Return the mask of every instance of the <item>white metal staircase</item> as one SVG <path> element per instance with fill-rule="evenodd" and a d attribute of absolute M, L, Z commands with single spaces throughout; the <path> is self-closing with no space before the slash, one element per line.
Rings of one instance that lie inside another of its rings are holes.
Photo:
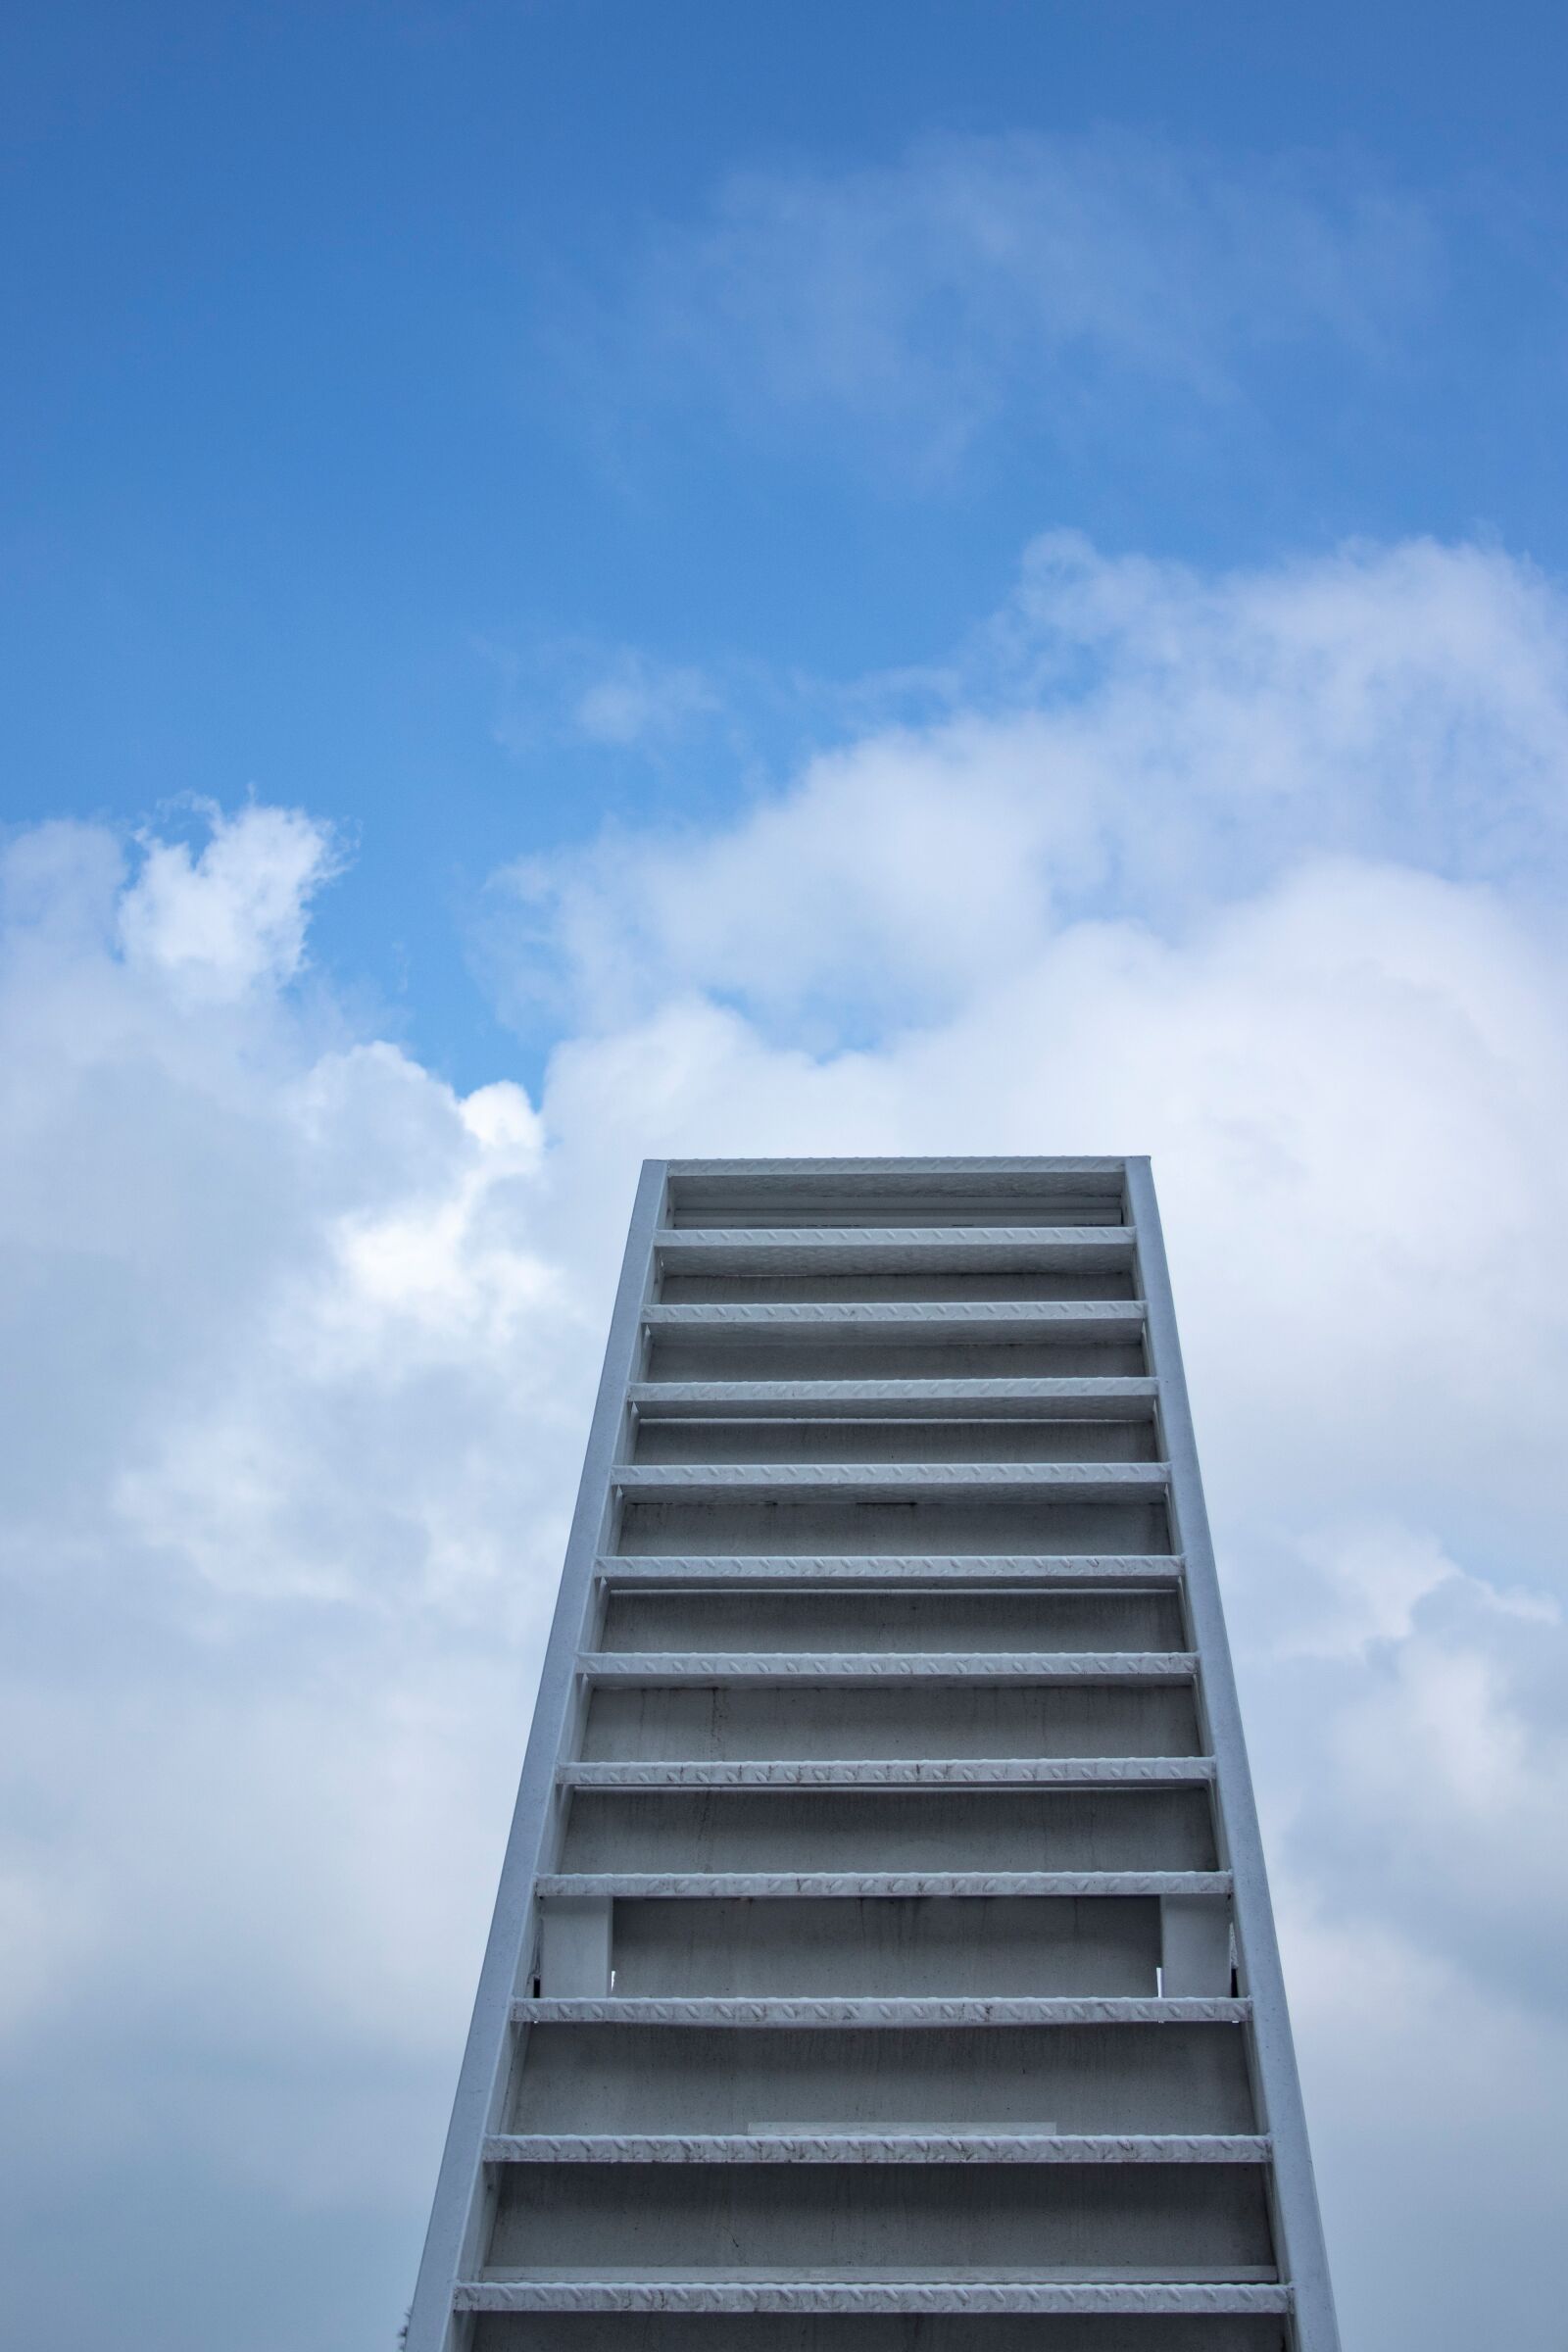
<path fill-rule="evenodd" d="M 649 1162 L 640 1189 L 520 1793 L 408 2335 L 413 2352 L 1337 2352 L 1338 2343 L 1268 1896 L 1147 1160 Z"/>

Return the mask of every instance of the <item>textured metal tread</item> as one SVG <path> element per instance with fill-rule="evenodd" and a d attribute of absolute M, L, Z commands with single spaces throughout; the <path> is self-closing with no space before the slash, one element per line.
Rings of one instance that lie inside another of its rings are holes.
<path fill-rule="evenodd" d="M 1002 1408 L 1072 1418 L 1113 1417 L 1102 1409 L 1153 1404 L 1159 1386 L 1152 1377 L 1084 1375 L 955 1380 L 925 1379 L 637 1382 L 628 1387 L 628 1400 L 641 1414 L 672 1419 L 732 1410 L 736 1415 L 780 1414 L 809 1406 L 820 1412 L 840 1409 L 849 1413 L 866 1405 L 897 1418 L 974 1417 L 973 1407 L 985 1406 L 990 1417 L 1012 1417 Z"/>
<path fill-rule="evenodd" d="M 1077 2134 L 965 2132 L 960 2128 L 950 2132 L 870 2132 L 641 2134 L 495 2134 L 483 2141 L 482 2161 L 491 2164 L 765 2165 L 1070 2165 L 1074 2166 L 1189 2165 L 1259 2166 L 1271 2161 L 1271 2141 L 1263 2134 Z"/>
<path fill-rule="evenodd" d="M 611 1896 L 637 1899 L 1041 1896 L 1068 1897 L 1195 1895 L 1227 1897 L 1233 1888 L 1230 1872 L 1106 1870 L 1044 1872 L 633 1872 L 544 1874 L 535 1883 L 540 1898 Z"/>
<path fill-rule="evenodd" d="M 892 2278 L 871 2281 L 812 2278 L 679 2279 L 495 2278 L 458 2283 L 453 2308 L 472 2312 L 664 2311 L 673 2312 L 874 2314 L 879 2312 L 994 2314 L 1285 2315 L 1293 2309 L 1292 2289 L 1276 2280 L 1118 2280 L 1035 2278 L 957 2279 Z"/>
<path fill-rule="evenodd" d="M 837 1255 L 842 1249 L 889 1249 L 912 1246 L 925 1252 L 934 1245 L 981 1251 L 1021 1248 L 1061 1249 L 1077 1253 L 1092 1249 L 1115 1250 L 1121 1255 L 1130 1251 L 1135 1238 L 1131 1226 L 946 1225 L 923 1220 L 915 1225 L 858 1226 L 660 1227 L 654 1235 L 654 1250 L 671 1255 L 746 1248 L 779 1255 L 797 1247 L 818 1248 Z"/>
<path fill-rule="evenodd" d="M 1194 1679 L 1198 1662 L 1196 1652 L 581 1652 L 578 1670 L 591 1682 L 677 1683 L 721 1681 L 752 1684 L 796 1685 L 922 1681 L 926 1682 L 1131 1683 L 1186 1684 Z"/>
<path fill-rule="evenodd" d="M 658 1463 L 617 1465 L 611 1473 L 611 1486 L 629 1499 L 694 1495 L 703 1499 L 732 1494 L 887 1494 L 900 1497 L 923 1494 L 942 1496 L 979 1491 L 998 1497 L 1066 1492 L 1076 1495 L 1164 1494 L 1169 1483 L 1168 1465 L 1162 1462 L 966 1461 L 907 1462 Z"/>
<path fill-rule="evenodd" d="M 1117 1332 L 1143 1330 L 1146 1318 L 1145 1301 L 1127 1300 L 717 1302 L 644 1306 L 643 1319 L 650 1328 L 666 1329 L 912 1329 L 963 1330 L 993 1327 L 1010 1332 L 1081 1326 Z"/>
<path fill-rule="evenodd" d="M 764 1760 L 576 1762 L 558 1767 L 558 1784 L 566 1788 L 621 1789 L 768 1788 L 918 1788 L 1195 1786 L 1213 1782 L 1216 1768 L 1212 1757 L 1118 1756 L 1092 1758 Z"/>
<path fill-rule="evenodd" d="M 817 2030 L 846 2029 L 944 2030 L 969 2028 L 1208 2025 L 1234 2027 L 1250 2022 L 1251 2004 L 1246 1996 L 1139 1997 L 1135 1996 L 628 1996 L 596 1998 L 517 1998 L 511 2005 L 514 2023 L 690 2027 L 694 2028 Z"/>
<path fill-rule="evenodd" d="M 691 1583 L 881 1584 L 904 1582 L 963 1584 L 1049 1583 L 1148 1586 L 1179 1584 L 1186 1570 L 1183 1554 L 906 1554 L 600 1555 L 595 1573 L 612 1583 Z"/>
<path fill-rule="evenodd" d="M 726 1276 L 846 1272 L 904 1273 L 977 1269 L 1006 1273 L 1122 1271 L 1134 1260 L 1135 1235 L 1126 1225 L 957 1225 L 927 1219 L 900 1225 L 715 1226 L 662 1227 L 654 1236 L 655 1259 L 678 1272 L 715 1270 Z"/>

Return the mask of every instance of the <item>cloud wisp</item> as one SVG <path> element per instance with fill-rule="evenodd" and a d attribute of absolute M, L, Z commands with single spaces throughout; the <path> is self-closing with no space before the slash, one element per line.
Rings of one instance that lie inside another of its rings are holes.
<path fill-rule="evenodd" d="M 717 190 L 707 217 L 654 232 L 620 307 L 599 321 L 604 368 L 627 387 L 715 402 L 740 433 L 767 435 L 775 418 L 831 420 L 926 475 L 942 475 L 986 428 L 1009 411 L 1074 439 L 1093 439 L 1102 403 L 1144 383 L 1203 406 L 1235 402 L 1255 360 L 1327 344 L 1376 366 L 1431 298 L 1438 274 L 1437 242 L 1420 205 L 1324 158 L 1222 160 L 1118 130 L 929 137 L 887 165 L 836 168 L 803 161 L 736 173 Z"/>
<path fill-rule="evenodd" d="M 640 647 L 567 639 L 536 644 L 525 657 L 510 645 L 492 644 L 484 649 L 498 676 L 502 699 L 493 734 L 503 749 L 520 758 L 553 747 L 579 747 L 657 758 L 678 748 L 724 718 L 725 697 L 718 682 L 695 664 L 658 659 Z"/>

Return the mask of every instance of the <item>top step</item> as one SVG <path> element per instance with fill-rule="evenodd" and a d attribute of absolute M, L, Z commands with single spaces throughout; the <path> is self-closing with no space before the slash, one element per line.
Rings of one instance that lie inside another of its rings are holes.
<path fill-rule="evenodd" d="M 1125 1224 L 1125 1163 L 1116 1159 L 1042 1161 L 900 1161 L 670 1162 L 667 1223 L 674 1228 L 1027 1227 L 1118 1226 Z"/>

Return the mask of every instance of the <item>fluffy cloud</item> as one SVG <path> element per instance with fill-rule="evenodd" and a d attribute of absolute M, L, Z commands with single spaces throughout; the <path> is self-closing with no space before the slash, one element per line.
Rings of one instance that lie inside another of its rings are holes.
<path fill-rule="evenodd" d="M 391 2341 L 438 2133 L 455 2026 L 468 1990 L 565 1514 L 615 1247 L 613 1206 L 561 1277 L 576 1205 L 557 1206 L 537 1114 L 505 1081 L 461 1098 L 394 1048 L 350 1035 L 317 990 L 290 992 L 304 954 L 307 902 L 332 856 L 327 829 L 296 812 L 255 808 L 217 823 L 201 855 L 154 840 L 128 862 L 102 832 L 53 827 L 12 845 L 0 998 L 0 1097 L 13 1143 L 0 1195 L 8 1407 L 0 1543 L 8 1636 L 0 1675 L 9 1735 L 0 1775 L 0 2057 L 18 2129 L 7 2134 L 19 2339 L 83 2342 L 121 2277 L 130 2335 L 174 2344 L 184 2324 L 167 2226 L 149 2232 L 119 2181 L 131 2161 L 173 2206 L 191 2196 L 236 2254 L 264 2271 L 268 2233 L 318 2210 L 381 2282 L 381 2336 Z M 283 2282 L 260 2296 L 247 2341 L 311 2340 Z M 89 2178 L 121 2218 L 86 2253 L 60 2229 Z"/>
<path fill-rule="evenodd" d="M 608 840 L 576 857 L 521 860 L 498 886 L 518 907 L 515 985 L 527 984 L 526 936 L 540 984 L 559 996 L 564 966 L 580 1023 L 612 1025 L 687 987 L 718 995 L 812 1046 L 952 1011 L 1005 972 L 1024 969 L 1074 916 L 1141 917 L 1168 934 L 1331 849 L 1522 888 L 1562 866 L 1568 762 L 1568 610 L 1558 589 L 1494 552 L 1430 544 L 1349 549 L 1322 562 L 1208 579 L 1174 564 L 1103 560 L 1076 534 L 1054 534 L 1030 550 L 1015 596 L 944 671 L 899 681 L 899 695 L 934 705 L 920 722 L 890 720 L 810 761 L 794 788 L 716 832 Z"/>
<path fill-rule="evenodd" d="M 1557 591 L 1494 553 L 1411 546 L 1225 580 L 1120 563 L 1057 540 L 1032 557 L 1015 601 L 918 694 L 723 829 L 627 837 L 499 880 L 532 962 L 568 1010 L 538 1103 L 504 1079 L 465 1097 L 297 984 L 331 834 L 298 812 L 244 809 L 191 850 L 57 827 L 11 845 L 0 998 L 0 1086 L 14 1149 L 0 1199 L 14 1400 L 4 1508 L 8 1741 L 0 1785 L 0 1933 L 15 1949 L 0 2031 L 27 2177 L 13 2176 L 23 2333 L 83 2342 L 110 2278 L 145 2341 L 203 2341 L 135 2201 L 85 2257 L 39 2219 L 138 2170 L 262 2276 L 234 2352 L 362 2337 L 372 2291 L 391 2334 L 413 2263 L 515 1769 L 635 1164 L 644 1152 L 1152 1150 L 1156 1158 L 1288 1945 L 1349 2340 L 1459 2352 L 1476 2338 L 1474 2149 L 1498 2182 L 1483 2224 L 1506 2254 L 1521 2341 L 1544 2303 L 1540 2243 L 1521 2234 L 1568 2083 L 1557 1970 L 1568 1893 L 1552 1850 L 1567 1780 L 1556 1480 L 1568 1316 L 1544 1268 L 1564 1213 L 1565 969 L 1538 909 L 1561 868 L 1565 629 Z"/>
<path fill-rule="evenodd" d="M 335 868 L 331 833 L 297 810 L 253 807 L 232 820 L 210 809 L 210 838 L 196 858 L 185 844 L 149 840 L 139 873 L 119 901 L 119 928 L 127 962 L 154 968 L 205 998 L 231 997 L 267 980 L 292 978 L 303 962 L 309 901 Z"/>

